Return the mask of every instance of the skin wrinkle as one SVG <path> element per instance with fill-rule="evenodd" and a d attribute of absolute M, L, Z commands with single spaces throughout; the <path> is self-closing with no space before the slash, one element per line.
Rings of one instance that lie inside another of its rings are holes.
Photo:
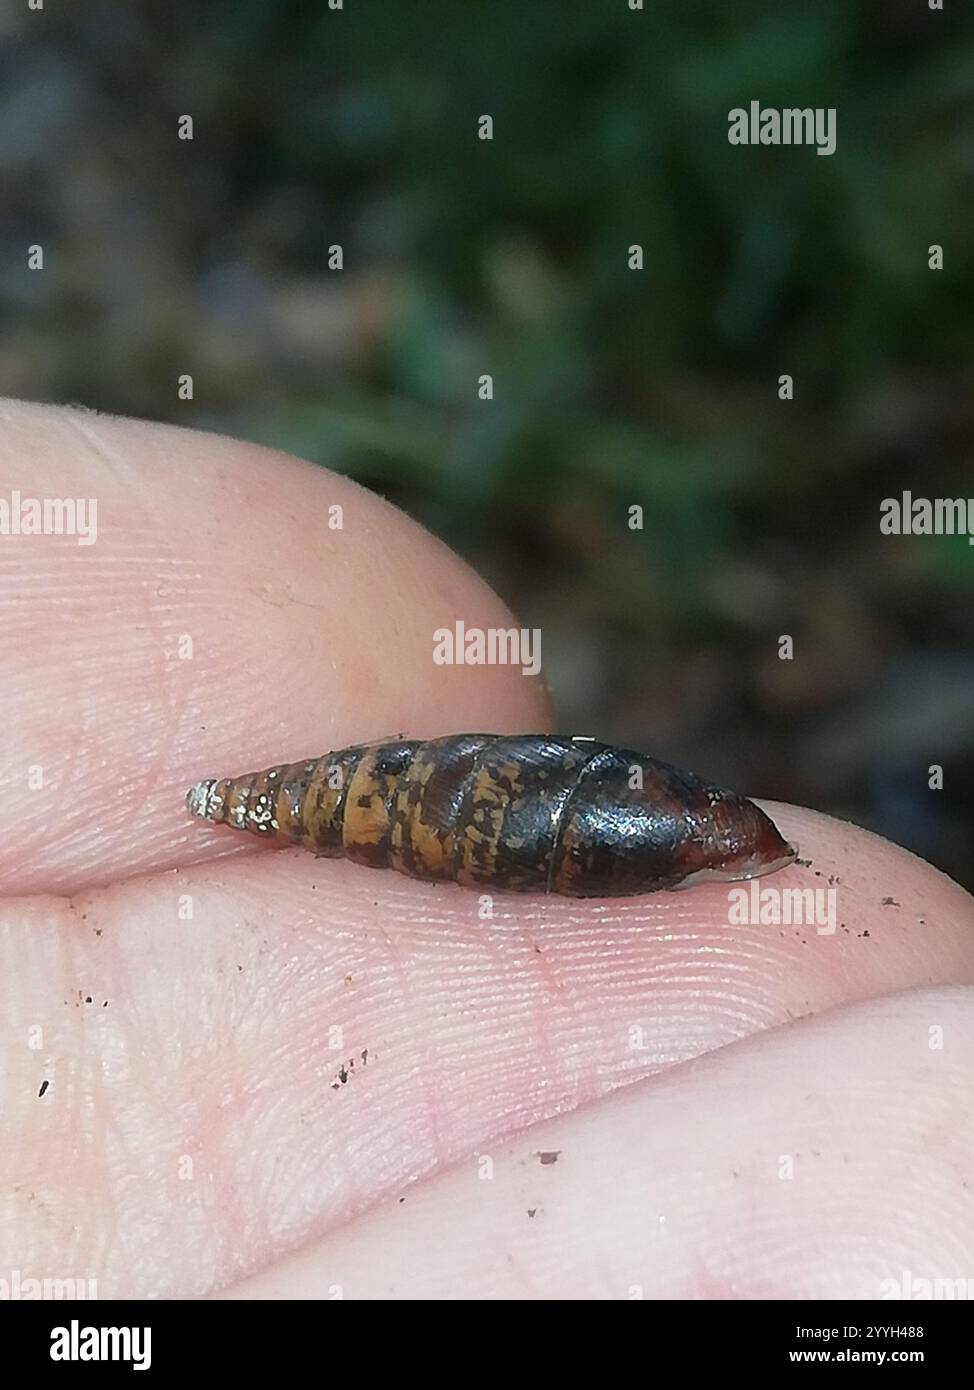
<path fill-rule="evenodd" d="M 203 1068 L 203 1093 L 194 1106 L 196 1122 L 188 1127 L 187 1141 L 183 1147 L 185 1154 L 202 1167 L 204 1172 L 234 1171 L 233 1153 L 241 1148 L 241 1142 L 248 1130 L 241 1124 L 240 1107 L 233 1107 L 233 1096 L 224 1094 L 225 1084 L 221 1068 L 214 1076 Z M 218 1268 L 228 1270 L 241 1268 L 234 1245 L 241 1237 L 266 1238 L 266 1227 L 260 1204 L 253 1200 L 253 1190 L 249 1185 L 220 1184 L 220 1218 L 212 1223 L 213 1236 L 210 1241 L 219 1252 Z M 244 1105 L 253 1104 L 254 1091 L 252 1087 Z M 170 1162 L 180 1161 L 182 1154 L 173 1153 Z M 186 1189 L 191 1190 L 189 1183 L 183 1183 Z"/>
<path fill-rule="evenodd" d="M 151 624 L 157 639 L 158 658 L 148 684 L 153 696 L 159 703 L 159 728 L 170 731 L 168 748 L 175 744 L 178 724 L 176 713 L 177 701 L 169 696 L 169 676 L 164 639 L 165 625 L 162 619 L 162 607 L 157 608 L 151 603 L 149 590 L 168 575 L 146 572 L 144 538 L 133 536 L 130 525 L 124 543 L 139 547 L 131 560 L 126 556 L 121 557 L 123 567 L 131 564 L 134 570 L 134 588 L 147 619 L 158 612 L 159 618 Z M 69 407 L 65 407 L 60 417 L 69 428 L 81 437 L 102 466 L 119 482 L 124 478 L 125 498 L 134 503 L 136 492 L 133 483 L 137 476 L 130 467 L 122 467 L 96 429 L 90 428 L 88 420 Z M 146 770 L 138 792 L 144 805 L 162 780 L 165 763 L 164 753 L 138 765 Z M 165 558 L 167 564 L 178 565 L 179 561 L 158 535 L 158 528 L 149 521 L 148 507 L 144 503 L 141 509 L 146 537 L 158 546 L 159 560 Z M 78 747 L 82 747 L 86 730 L 82 724 Z M 140 718 L 140 733 L 145 727 L 145 720 Z M 151 718 L 148 727 L 155 727 Z"/>
<path fill-rule="evenodd" d="M 78 669 L 74 664 L 71 680 L 66 682 L 66 693 L 73 701 L 78 714 L 73 722 L 78 731 L 78 737 L 68 748 L 62 776 L 57 781 L 58 788 L 71 806 L 72 788 L 83 786 L 85 778 L 78 766 L 79 753 L 86 741 L 97 731 L 102 692 L 78 680 Z M 159 719 L 145 716 L 145 707 L 133 711 L 133 733 L 136 729 L 144 748 L 145 728 L 167 727 L 167 713 L 172 713 L 173 703 L 166 700 L 167 676 L 161 641 L 145 644 L 147 650 L 158 650 L 159 656 L 153 668 L 154 674 L 147 684 L 148 697 L 159 702 Z M 137 810 L 140 796 L 144 802 L 158 781 L 163 759 L 155 754 L 147 758 L 143 755 L 137 765 L 138 776 L 126 798 L 126 814 L 130 814 L 129 805 L 133 803 Z M 80 847 L 104 834 L 104 824 L 90 827 L 88 811 L 82 796 L 79 800 L 75 814 L 82 832 L 77 838 Z M 104 680 L 104 667 L 93 663 L 91 673 L 96 682 Z M 145 584 L 136 586 L 140 599 L 146 594 Z M 110 679 L 117 679 L 117 671 L 111 670 Z M 168 726 L 171 730 L 174 722 L 170 719 Z M 116 808 L 116 814 L 121 814 L 121 808 Z M 156 632 L 161 638 L 161 628 Z"/>
<path fill-rule="evenodd" d="M 437 1110 L 427 1078 L 436 1074 L 436 1056 L 432 1029 L 425 1022 L 420 1024 L 420 1035 L 426 1038 L 423 1063 L 417 1070 L 415 1075 L 423 1091 L 425 1116 L 427 1121 L 430 1149 L 434 1166 L 441 1162 L 444 1150 Z M 380 924 L 379 928 L 392 971 L 400 986 L 400 998 L 405 1006 L 416 1005 L 417 1001 L 405 964 L 403 950 L 395 945 L 386 928 Z"/>
<path fill-rule="evenodd" d="M 536 1055 L 541 1059 L 542 1077 L 538 1086 L 543 1090 L 555 1082 L 557 1067 L 554 1047 L 551 1039 L 544 1007 L 545 985 L 553 999 L 564 998 L 564 988 L 546 956 L 543 941 L 538 939 L 532 925 L 527 928 L 527 963 L 537 971 L 541 981 L 541 987 L 532 1003 L 534 1019 Z M 571 1005 L 575 1009 L 575 1000 Z"/>
<path fill-rule="evenodd" d="M 542 1070 L 547 1075 L 554 1076 L 556 1072 L 553 1049 L 548 1039 L 544 1006 L 544 985 L 547 984 L 551 999 L 561 1003 L 560 996 L 564 995 L 564 987 L 545 959 L 543 949 L 530 934 L 526 946 L 521 945 L 518 955 L 522 962 L 527 961 L 540 975 L 542 982 L 542 992 L 536 1000 L 533 996 L 533 991 L 529 991 L 528 1006 L 531 1010 L 535 1024 L 534 1055 L 542 1059 Z M 481 934 L 473 927 L 470 934 L 489 951 L 499 967 L 508 967 L 511 963 L 511 958 L 504 948 L 504 936 L 489 929 L 489 924 L 483 924 L 485 928 Z M 512 914 L 505 912 L 498 922 L 498 930 L 510 925 Z M 544 918 L 544 904 L 539 908 L 539 918 Z M 543 1088 L 547 1083 L 543 1080 L 540 1084 Z M 502 899 L 506 900 L 507 895 L 501 894 Z M 479 903 L 479 893 L 475 896 Z M 493 899 L 497 895 L 489 894 Z"/>
<path fill-rule="evenodd" d="M 35 1190 L 46 1211 L 59 1228 L 71 1259 L 78 1257 L 79 1229 L 59 1202 L 57 1176 L 67 1171 L 106 1206 L 108 1166 L 106 1159 L 105 1130 L 92 1122 L 104 1113 L 102 1105 L 101 1069 L 92 1054 L 92 1027 L 94 1019 L 83 1001 L 91 991 L 77 983 L 90 973 L 84 969 L 80 938 L 69 929 L 47 933 L 47 943 L 51 956 L 51 977 L 63 982 L 63 999 L 52 993 L 47 1012 L 29 1020 L 28 1026 L 39 1022 L 49 1040 L 47 1069 L 53 1074 L 54 1084 L 47 1094 L 51 1098 L 44 1147 L 55 1181 L 48 1187 L 37 1174 Z M 77 905 L 69 901 L 58 905 L 61 926 L 72 927 L 78 915 Z M 110 1241 L 112 1226 L 110 1215 L 99 1244 L 102 1251 Z M 23 1119 L 31 1115 L 31 1091 L 24 1089 Z M 96 1245 L 92 1258 L 96 1265 L 101 1255 Z M 58 1063 L 70 1057 L 71 1066 Z M 60 1121 L 60 1129 L 53 1127 L 55 1118 Z"/>
<path fill-rule="evenodd" d="M 577 999 L 547 955 L 544 946 L 535 938 L 534 931 L 530 929 L 524 942 L 519 944 L 519 953 L 539 973 L 541 989 L 536 991 L 529 985 L 526 990 L 528 1006 L 531 1012 L 534 1026 L 534 1055 L 541 1059 L 541 1077 L 534 1082 L 536 1087 L 542 1094 L 549 1085 L 557 1090 L 564 1068 L 557 1065 L 552 1022 L 553 1018 L 561 1018 L 564 1025 L 574 1026 L 582 1022 Z M 585 1079 L 578 1075 L 575 1079 L 575 1098 L 585 1092 Z M 539 1095 L 536 1111 L 542 1108 Z M 498 941 L 498 949 L 502 951 L 502 942 Z"/>

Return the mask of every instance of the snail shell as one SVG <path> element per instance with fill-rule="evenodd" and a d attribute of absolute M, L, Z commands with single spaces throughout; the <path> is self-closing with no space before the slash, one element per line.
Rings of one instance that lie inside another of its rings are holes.
<path fill-rule="evenodd" d="M 547 735 L 460 734 L 424 741 L 402 739 L 349 747 L 314 759 L 229 779 L 200 781 L 187 795 L 188 811 L 200 818 L 245 830 L 282 845 L 302 845 L 323 857 L 342 857 L 373 868 L 391 868 L 423 880 L 449 880 L 469 887 L 596 897 L 642 894 L 696 881 L 744 879 L 770 873 L 792 862 L 797 854 L 766 815 L 749 800 L 647 756 L 592 741 Z"/>

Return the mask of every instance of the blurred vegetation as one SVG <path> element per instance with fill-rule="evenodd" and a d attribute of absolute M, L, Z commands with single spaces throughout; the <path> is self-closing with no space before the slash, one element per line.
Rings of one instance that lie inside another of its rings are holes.
<path fill-rule="evenodd" d="M 544 663 L 567 729 L 628 741 L 740 787 L 846 814 L 911 846 L 974 887 L 974 549 L 962 538 L 887 538 L 878 534 L 879 500 L 907 488 L 922 496 L 974 497 L 971 319 L 974 292 L 974 44 L 964 6 L 931 13 L 922 0 L 648 1 L 640 14 L 621 0 L 346 0 L 341 12 L 318 0 L 145 0 L 134 6 L 87 0 L 85 6 L 3 14 L 0 155 L 4 176 L 1 389 L 215 429 L 271 443 L 354 475 L 409 510 L 470 559 L 543 639 Z M 729 146 L 726 113 L 754 98 L 766 106 L 836 107 L 838 151 Z M 45 244 L 47 274 L 24 273 L 24 245 Z M 178 402 L 174 382 L 183 371 L 195 377 L 195 401 Z M 778 634 L 795 635 L 797 660 L 777 660 Z M 929 764 L 945 765 L 945 791 L 927 791 Z M 194 141 L 175 140 L 176 118 L 194 115 Z M 480 373 L 494 375 L 495 400 L 477 399 Z M 945 270 L 928 270 L 929 244 L 944 245 Z M 475 138 L 480 114 L 493 115 L 494 141 Z M 778 400 L 777 379 L 795 376 L 795 401 Z M 628 269 L 629 244 L 644 246 L 645 269 Z M 344 246 L 344 270 L 327 268 L 332 243 Z M 645 530 L 627 529 L 632 505 L 645 508 Z"/>

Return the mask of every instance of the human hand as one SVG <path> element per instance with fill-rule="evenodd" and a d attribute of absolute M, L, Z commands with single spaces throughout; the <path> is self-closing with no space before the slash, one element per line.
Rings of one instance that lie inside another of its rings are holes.
<path fill-rule="evenodd" d="M 434 666 L 434 628 L 511 624 L 499 600 L 444 547 L 375 496 L 321 469 L 215 436 L 7 401 L 0 426 L 4 495 L 98 498 L 98 538 L 0 536 L 5 637 L 2 880 L 4 1195 L 0 1211 L 0 1276 L 97 1278 L 99 1297 L 210 1294 L 370 1297 L 878 1297 L 883 1279 L 974 1274 L 974 1229 L 969 1182 L 974 901 L 930 866 L 870 834 L 797 807 L 770 808 L 806 862 L 775 877 L 776 885 L 836 887 L 838 929 L 727 925 L 727 885 L 604 903 L 497 895 L 492 920 L 479 920 L 479 895 L 262 845 L 186 817 L 183 793 L 201 775 L 245 770 L 392 733 L 429 736 L 467 729 L 538 730 L 553 727 L 544 687 L 515 668 Z M 329 506 L 344 508 L 343 530 L 328 529 Z"/>

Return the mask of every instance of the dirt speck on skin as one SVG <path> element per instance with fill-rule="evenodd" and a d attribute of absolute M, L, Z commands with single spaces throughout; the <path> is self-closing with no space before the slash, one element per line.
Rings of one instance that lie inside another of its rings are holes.
<path fill-rule="evenodd" d="M 542 1166 L 550 1166 L 556 1164 L 563 1151 L 542 1151 L 538 1152 L 537 1156 Z"/>
<path fill-rule="evenodd" d="M 331 1089 L 338 1090 L 348 1082 L 354 1073 L 357 1058 L 353 1057 L 342 1063 L 334 1080 L 331 1084 Z M 369 1061 L 369 1051 L 366 1047 L 359 1055 L 359 1060 L 361 1067 L 367 1066 Z"/>
<path fill-rule="evenodd" d="M 807 868 L 812 866 L 812 861 L 807 859 L 796 858 L 795 863 L 798 866 Z"/>
<path fill-rule="evenodd" d="M 881 901 L 881 906 L 895 906 L 899 907 L 900 903 L 892 897 L 884 897 Z"/>
<path fill-rule="evenodd" d="M 38 1098 L 43 1097 L 48 1089 L 50 1084 L 46 1078 L 42 1083 L 38 1092 Z"/>
<path fill-rule="evenodd" d="M 529 1218 L 533 1218 L 537 1215 L 538 1208 L 527 1209 L 527 1214 Z"/>

